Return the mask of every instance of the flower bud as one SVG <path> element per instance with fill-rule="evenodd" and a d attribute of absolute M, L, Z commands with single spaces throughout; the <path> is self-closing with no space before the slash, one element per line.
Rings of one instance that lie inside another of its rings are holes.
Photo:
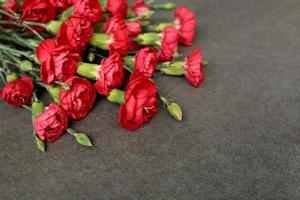
<path fill-rule="evenodd" d="M 6 80 L 7 82 L 11 82 L 17 80 L 18 78 L 17 74 L 13 72 L 11 74 L 10 72 L 7 76 L 6 74 Z"/>
<path fill-rule="evenodd" d="M 29 72 L 33 69 L 33 65 L 30 61 L 26 60 L 24 60 L 20 62 L 20 69 L 25 72 Z"/>
<path fill-rule="evenodd" d="M 91 141 L 88 136 L 84 133 L 78 133 L 76 130 L 69 128 L 67 130 L 68 134 L 69 133 L 75 137 L 77 142 L 82 145 L 85 146 L 91 147 L 93 146 Z"/>
<path fill-rule="evenodd" d="M 109 96 L 108 94 L 107 99 L 111 102 L 120 104 L 124 104 L 125 103 L 125 99 L 124 98 L 125 92 L 121 90 L 116 89 L 112 89 L 114 90 L 110 91 Z"/>
<path fill-rule="evenodd" d="M 37 101 L 33 103 L 32 106 L 32 114 L 34 118 L 35 118 L 44 111 L 45 107 L 43 103 L 44 102 L 38 101 Z"/>
<path fill-rule="evenodd" d="M 169 113 L 171 113 L 169 114 L 177 120 L 180 121 L 182 121 L 182 111 L 179 105 L 175 103 L 170 103 L 167 108 Z"/>

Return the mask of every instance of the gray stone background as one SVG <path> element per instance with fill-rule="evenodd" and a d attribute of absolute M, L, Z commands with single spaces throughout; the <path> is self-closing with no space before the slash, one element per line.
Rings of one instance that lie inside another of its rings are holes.
<path fill-rule="evenodd" d="M 70 135 L 65 135 L 58 141 L 48 146 L 47 153 L 41 153 L 34 148 L 31 135 L 32 131 L 30 115 L 26 110 L 13 108 L 0 100 L 0 199 L 28 199 L 32 200 L 53 199 L 126 199 L 130 200 L 189 199 L 300 199 L 300 152 L 299 148 L 300 118 L 300 55 L 300 0 L 176 0 L 180 4 L 186 4 L 197 13 L 198 21 L 197 36 L 193 47 L 180 50 L 185 54 L 200 45 L 203 49 L 205 57 L 211 63 L 206 70 L 207 80 L 199 90 L 186 83 L 185 78 L 160 77 L 157 81 L 162 91 L 166 96 L 182 105 L 185 115 L 182 123 L 175 122 L 163 108 L 153 120 L 138 131 L 133 133 L 119 127 L 117 120 L 117 107 L 100 98 L 87 119 L 71 124 L 75 129 L 84 131 L 93 139 L 94 148 L 90 149 L 79 146 Z M 161 22 L 172 19 L 171 13 L 162 13 L 156 16 Z"/>

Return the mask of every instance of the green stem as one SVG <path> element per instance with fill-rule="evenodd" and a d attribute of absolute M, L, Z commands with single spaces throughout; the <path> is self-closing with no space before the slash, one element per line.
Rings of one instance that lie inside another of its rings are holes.
<path fill-rule="evenodd" d="M 25 105 L 23 105 L 21 106 L 27 110 L 32 111 L 32 110 L 29 106 Z"/>
<path fill-rule="evenodd" d="M 7 46 L 0 44 L 0 49 L 11 52 L 11 53 L 18 54 L 24 56 L 28 58 L 30 58 L 29 52 L 25 52 L 17 50 Z"/>

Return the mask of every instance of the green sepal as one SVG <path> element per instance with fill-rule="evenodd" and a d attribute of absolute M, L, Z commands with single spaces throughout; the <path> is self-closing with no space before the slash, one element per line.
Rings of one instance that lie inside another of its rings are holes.
<path fill-rule="evenodd" d="M 13 72 L 6 75 L 6 80 L 7 82 L 11 82 L 17 80 L 18 78 L 17 74 Z"/>
<path fill-rule="evenodd" d="M 107 97 L 107 99 L 111 102 L 119 104 L 124 104 L 125 102 L 125 97 L 124 99 L 125 93 L 125 92 L 121 90 L 115 89 L 113 89 L 109 94 Z"/>
<path fill-rule="evenodd" d="M 63 22 L 64 21 L 55 20 L 53 20 L 49 22 L 46 26 L 46 30 L 50 33 L 54 35 L 54 34 L 58 33 L 61 26 Z"/>
<path fill-rule="evenodd" d="M 165 3 L 154 3 L 151 5 L 154 9 L 161 10 L 172 10 L 176 8 L 177 4 L 173 2 L 167 2 Z"/>
<path fill-rule="evenodd" d="M 158 33 L 148 32 L 150 33 L 146 33 L 138 35 L 136 39 L 135 37 L 135 41 L 142 45 L 149 46 L 149 45 L 152 46 L 156 46 L 158 41 L 160 41 L 161 37 Z"/>
<path fill-rule="evenodd" d="M 87 57 L 89 62 L 94 62 L 95 58 L 95 54 L 93 52 L 89 52 Z"/>
<path fill-rule="evenodd" d="M 58 103 L 56 104 L 60 105 L 59 97 L 61 89 L 59 89 L 61 88 L 54 85 L 53 85 L 48 87 L 48 91 L 53 99 L 55 103 Z"/>
<path fill-rule="evenodd" d="M 135 57 L 133 56 L 127 56 L 123 57 L 123 62 L 125 66 L 126 64 L 126 66 L 131 68 L 132 70 L 134 68 L 135 62 Z"/>
<path fill-rule="evenodd" d="M 43 152 L 47 151 L 46 150 L 46 145 L 44 141 L 39 138 L 35 133 L 34 135 L 34 141 L 37 149 Z"/>
<path fill-rule="evenodd" d="M 65 21 L 72 15 L 74 11 L 73 7 L 70 7 L 70 8 L 66 10 L 61 14 L 60 19 L 61 21 Z"/>
<path fill-rule="evenodd" d="M 109 50 L 109 45 L 108 43 L 111 38 L 112 37 L 108 34 L 100 33 L 94 33 L 92 37 L 91 38 L 89 43 L 93 46 L 97 47 L 104 50 Z"/>
<path fill-rule="evenodd" d="M 184 62 L 182 61 L 178 61 L 173 63 L 169 62 L 166 62 L 160 65 L 157 69 L 167 75 L 176 76 L 180 76 L 184 75 Z"/>
<path fill-rule="evenodd" d="M 80 62 L 82 63 L 77 63 L 77 74 L 84 77 L 92 80 L 96 80 L 97 73 L 98 69 L 102 66 L 95 64 L 88 63 Z"/>
<path fill-rule="evenodd" d="M 42 113 L 45 109 L 44 103 L 40 101 L 35 101 L 37 102 L 33 102 L 32 105 L 32 112 L 33 118 L 35 118 Z"/>
<path fill-rule="evenodd" d="M 32 62 L 31 62 L 27 60 L 22 60 L 20 63 L 20 69 L 25 72 L 29 72 L 33 69 L 33 65 Z"/>

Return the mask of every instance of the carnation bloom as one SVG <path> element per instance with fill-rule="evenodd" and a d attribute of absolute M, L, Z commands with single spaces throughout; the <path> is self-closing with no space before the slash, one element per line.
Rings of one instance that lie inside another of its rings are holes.
<path fill-rule="evenodd" d="M 172 27 L 168 27 L 164 29 L 161 34 L 162 34 L 161 44 L 160 55 L 159 57 L 160 61 L 169 61 L 173 59 L 173 55 L 176 51 L 177 53 L 178 45 L 178 32 L 176 28 Z"/>
<path fill-rule="evenodd" d="M 113 15 L 118 15 L 122 17 L 122 18 L 126 18 L 127 14 L 128 5 L 128 1 L 126 0 L 108 0 L 107 3 L 106 7 L 109 12 Z"/>
<path fill-rule="evenodd" d="M 138 22 L 140 21 L 131 21 L 127 22 L 127 27 L 129 34 L 130 37 L 135 37 L 139 35 L 142 31 L 142 27 L 140 23 Z"/>
<path fill-rule="evenodd" d="M 125 23 L 124 18 L 123 18 L 118 15 L 116 15 L 111 18 L 107 18 L 107 20 L 104 25 L 104 30 L 103 32 L 108 34 L 111 33 L 112 33 L 119 29 L 120 27 L 123 28 L 125 27 Z"/>
<path fill-rule="evenodd" d="M 175 19 L 175 23 L 177 24 L 179 37 L 179 42 L 187 46 L 189 46 L 191 45 L 195 35 L 196 23 L 195 14 L 185 6 L 183 6 L 176 8 L 176 10 L 174 11 Z"/>
<path fill-rule="evenodd" d="M 139 72 L 143 74 L 145 77 L 150 78 L 154 75 L 155 71 L 155 67 L 157 66 L 158 62 L 157 50 L 155 48 L 151 47 L 146 47 L 142 49 L 136 54 L 135 61 L 135 65 L 134 70 Z"/>
<path fill-rule="evenodd" d="M 37 57 L 41 63 L 40 74 L 41 78 L 46 84 L 50 84 L 56 80 L 60 80 L 64 81 L 72 76 L 76 73 L 77 67 L 76 63 L 82 60 L 79 54 L 73 51 L 67 46 L 63 45 L 59 45 L 52 39 L 47 39 L 42 41 L 37 48 Z"/>
<path fill-rule="evenodd" d="M 52 5 L 58 12 L 62 12 L 66 10 L 67 9 L 72 6 L 74 0 L 49 0 Z"/>
<path fill-rule="evenodd" d="M 98 92 L 106 96 L 107 96 L 112 89 L 118 88 L 122 86 L 124 77 L 124 66 L 122 62 L 122 58 L 116 53 L 110 55 L 107 59 L 102 59 L 100 67 L 96 76 L 97 80 L 95 84 L 95 86 Z"/>
<path fill-rule="evenodd" d="M 148 5 L 142 0 L 137 0 L 132 4 L 131 9 L 135 15 L 140 16 L 145 15 L 148 11 L 149 13 L 150 9 Z"/>
<path fill-rule="evenodd" d="M 108 41 L 108 45 L 110 52 L 110 54 L 117 53 L 121 55 L 122 56 L 124 56 L 128 54 L 129 44 L 129 40 L 128 31 L 126 25 L 123 26 L 119 27 L 118 28 L 118 29 L 112 33 L 112 36 L 109 42 Z"/>
<path fill-rule="evenodd" d="M 121 105 L 119 109 L 119 122 L 121 126 L 128 129 L 133 131 L 138 129 L 145 123 L 151 120 L 158 111 L 157 106 L 158 103 L 157 96 L 158 91 L 156 85 L 149 79 L 144 76 L 138 72 L 134 72 L 131 76 L 130 80 L 126 88 L 125 95 L 125 104 Z"/>
<path fill-rule="evenodd" d="M 95 100 L 96 94 L 94 85 L 92 84 L 87 80 L 83 78 L 75 76 L 73 76 L 65 81 L 65 85 L 66 84 L 70 85 L 70 89 L 66 90 L 62 88 L 59 95 L 59 99 L 61 107 L 65 110 L 68 116 L 73 119 L 76 120 L 82 119 L 87 116 L 88 112 L 90 111 L 93 106 Z"/>
<path fill-rule="evenodd" d="M 193 86 L 198 87 L 199 87 L 204 80 L 205 79 L 205 75 L 203 71 L 202 54 L 201 50 L 199 49 L 195 49 L 192 53 L 188 55 L 189 56 L 185 59 L 184 68 L 184 74 L 187 79 Z"/>
<path fill-rule="evenodd" d="M 22 12 L 21 19 L 27 21 L 32 21 L 42 23 L 46 23 L 50 21 L 55 19 L 56 15 L 56 12 L 54 8 L 50 2 L 48 1 L 50 0 L 24 0 L 22 6 L 23 10 Z M 45 29 L 41 27 L 34 26 L 33 28 L 37 30 L 38 31 L 42 31 Z"/>
<path fill-rule="evenodd" d="M 34 128 L 37 134 L 41 140 L 45 140 L 49 142 L 53 142 L 61 137 L 61 136 L 66 128 L 67 128 L 68 120 L 67 116 L 64 110 L 56 104 L 55 103 L 51 103 L 47 109 L 42 113 L 35 118 L 34 123 Z"/>
<path fill-rule="evenodd" d="M 31 103 L 31 99 L 33 92 L 33 83 L 32 79 L 26 76 L 21 78 L 5 84 L 4 88 L 1 90 L 0 91 L 0 96 L 8 103 L 15 106 L 30 105 Z"/>
<path fill-rule="evenodd" d="M 98 0 L 75 0 L 73 7 L 74 9 L 74 13 L 78 14 L 85 17 L 90 20 L 91 23 L 93 24 L 101 21 L 103 12 L 102 13 L 102 8 Z"/>
<path fill-rule="evenodd" d="M 85 17 L 75 14 L 68 18 L 68 20 L 64 23 L 61 26 L 58 34 L 56 35 L 58 43 L 61 45 L 66 45 L 76 51 L 82 51 L 86 46 L 89 42 L 93 34 L 93 29 L 90 21 Z"/>

